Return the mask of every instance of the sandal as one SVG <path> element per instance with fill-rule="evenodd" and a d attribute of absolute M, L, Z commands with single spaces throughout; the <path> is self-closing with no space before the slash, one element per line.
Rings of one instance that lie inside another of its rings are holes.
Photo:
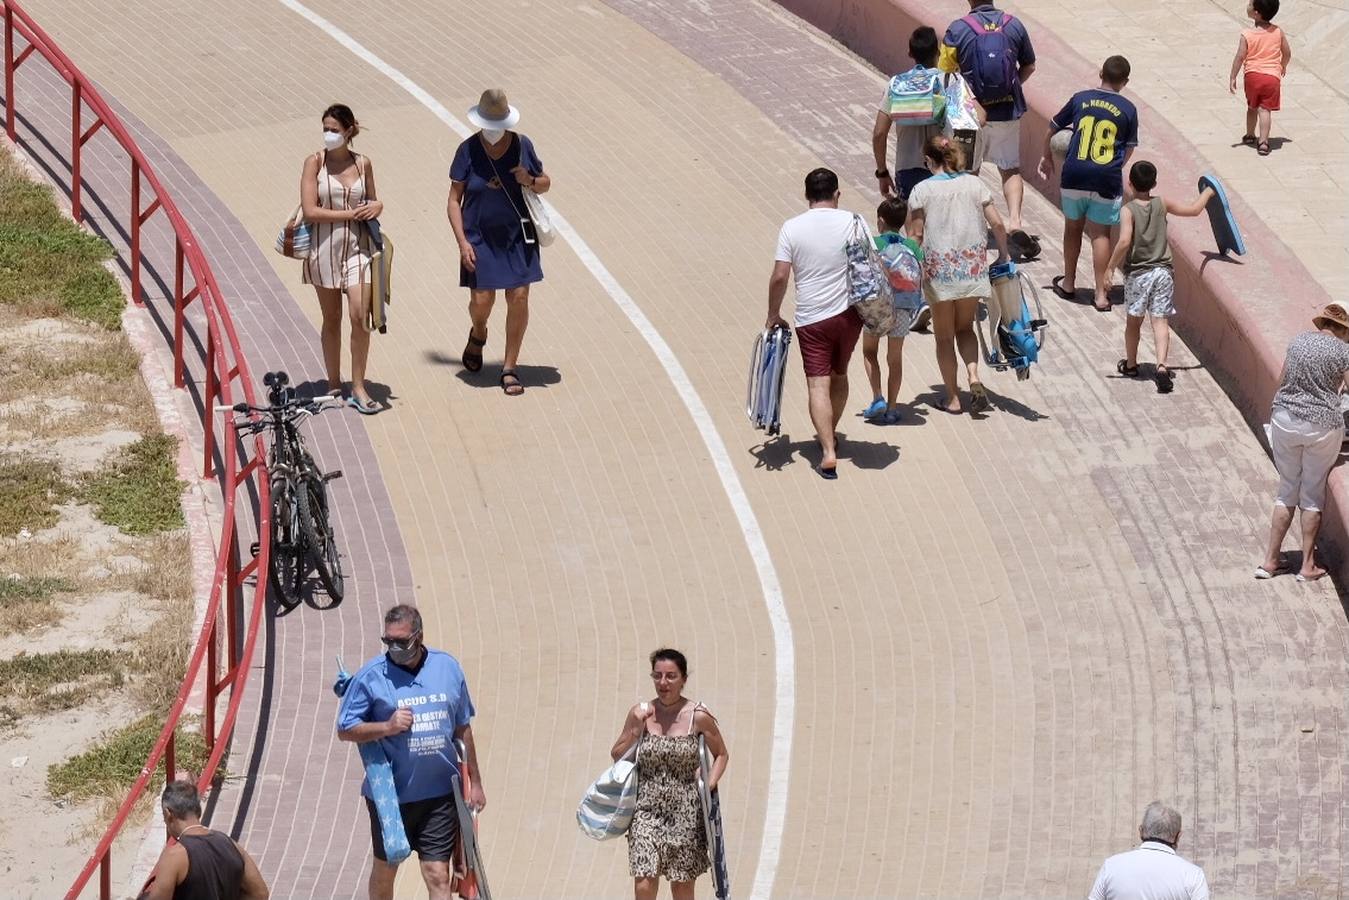
<path fill-rule="evenodd" d="M 1127 360 L 1121 359 L 1117 365 L 1117 372 L 1122 376 L 1129 378 L 1136 378 L 1140 375 L 1140 370 L 1137 364 L 1131 366 L 1127 365 Z"/>
<path fill-rule="evenodd" d="M 461 363 L 468 372 L 479 372 L 483 365 L 483 357 L 482 350 L 486 345 L 486 338 L 480 339 L 474 336 L 471 329 L 466 346 L 461 357 Z"/>
<path fill-rule="evenodd" d="M 1030 262 L 1038 258 L 1042 249 L 1038 236 L 1029 234 L 1023 230 L 1017 229 L 1008 234 L 1009 249 L 1015 262 Z"/>
<path fill-rule="evenodd" d="M 817 466 L 816 470 L 822 479 L 829 480 L 838 480 L 837 466 L 831 467 Z"/>
<path fill-rule="evenodd" d="M 518 396 L 524 393 L 525 388 L 514 369 L 503 369 L 500 376 L 500 385 L 504 393 L 508 396 Z M 510 383 L 507 379 L 511 379 Z"/>
<path fill-rule="evenodd" d="M 1259 156 L 1269 156 L 1271 151 L 1268 141 L 1262 141 L 1257 144 L 1257 151 Z"/>
<path fill-rule="evenodd" d="M 1075 300 L 1076 295 L 1076 291 L 1069 292 L 1061 286 L 1065 278 L 1064 274 L 1054 277 L 1051 281 L 1051 288 L 1054 294 L 1062 299 L 1071 301 Z"/>
<path fill-rule="evenodd" d="M 1256 135 L 1252 134 L 1246 134 L 1241 137 L 1241 144 L 1248 146 L 1256 146 L 1258 141 Z"/>
<path fill-rule="evenodd" d="M 346 405 L 350 406 L 363 415 L 372 415 L 379 411 L 380 407 L 373 399 L 362 400 L 353 395 L 346 398 Z"/>
<path fill-rule="evenodd" d="M 971 398 L 970 412 L 979 412 L 988 410 L 992 405 L 986 390 L 981 382 L 972 382 L 970 386 Z"/>
<path fill-rule="evenodd" d="M 1174 385 L 1174 377 L 1167 367 L 1163 366 L 1158 366 L 1156 370 L 1155 377 L 1157 392 L 1161 394 L 1166 394 L 1172 392 Z"/>
<path fill-rule="evenodd" d="M 886 411 L 887 407 L 886 401 L 882 398 L 878 397 L 867 407 L 863 411 L 861 416 L 865 419 L 871 419 L 881 415 Z"/>

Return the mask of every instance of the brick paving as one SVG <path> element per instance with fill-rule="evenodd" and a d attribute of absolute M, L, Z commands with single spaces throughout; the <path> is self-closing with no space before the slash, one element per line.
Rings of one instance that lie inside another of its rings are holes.
<path fill-rule="evenodd" d="M 1267 459 L 1221 391 L 1181 344 L 1175 395 L 1113 377 L 1123 319 L 1055 301 L 1046 360 L 1029 383 L 989 373 L 998 410 L 984 419 L 952 419 L 915 405 L 910 426 L 882 429 L 849 419 L 841 480 L 829 485 L 812 476 L 801 378 L 789 381 L 784 437 L 761 444 L 738 410 L 748 340 L 761 319 L 770 249 L 780 221 L 800 208 L 800 174 L 824 160 L 845 175 L 845 204 L 865 212 L 873 201 L 867 134 L 882 77 L 769 4 L 715 0 L 680 5 L 624 0 L 553 7 L 516 0 L 412 0 L 378 22 L 335 0 L 312 4 L 457 112 L 472 104 L 485 83 L 504 83 L 556 181 L 555 201 L 669 340 L 726 437 L 781 574 L 797 643 L 797 728 L 788 824 L 774 897 L 1068 895 L 1085 892 L 1101 857 L 1130 844 L 1142 804 L 1162 796 L 1185 812 L 1184 848 L 1224 896 L 1337 896 L 1344 879 L 1344 668 L 1349 632 L 1332 586 L 1251 581 L 1274 481 Z M 128 106 L 207 243 L 259 356 L 316 375 L 313 302 L 293 268 L 266 248 L 293 198 L 300 159 L 316 142 L 318 110 L 338 97 L 358 110 L 400 254 L 393 333 L 376 341 L 371 374 L 389 388 L 391 410 L 369 420 L 337 415 L 315 422 L 313 439 L 354 475 L 340 522 L 358 591 L 336 611 L 287 617 L 274 626 L 264 749 L 234 754 L 233 781 L 215 821 L 231 820 L 283 897 L 357 896 L 368 850 L 355 792 L 355 755 L 331 739 L 330 655 L 371 653 L 377 608 L 411 589 L 428 614 L 428 634 L 463 659 L 475 693 L 490 805 L 483 824 L 493 884 L 501 896 L 625 896 L 622 847 L 585 843 L 570 826 L 572 809 L 642 683 L 642 653 L 666 641 L 691 652 L 695 693 L 719 714 L 735 752 L 724 801 L 738 893 L 747 893 L 759 846 L 772 709 L 772 644 L 753 570 L 699 438 L 649 352 L 566 247 L 551 248 L 526 350 L 530 391 L 508 403 L 490 381 L 454 377 L 465 325 L 443 210 L 444 171 L 458 139 L 406 96 L 277 3 L 257 0 L 182 15 L 140 0 L 109 22 L 91 0 L 36 0 L 31 8 L 78 61 Z M 929 337 L 909 341 L 904 397 L 930 396 L 937 379 Z M 510 52 L 464 23 L 506 22 L 518 33 Z M 1043 236 L 1059 233 L 1054 211 L 1031 197 L 1027 215 Z M 158 49 L 127 66 L 127 42 Z M 1059 248 L 1050 246 L 1037 274 L 1054 272 Z M 398 894 L 420 895 L 409 870 Z"/>

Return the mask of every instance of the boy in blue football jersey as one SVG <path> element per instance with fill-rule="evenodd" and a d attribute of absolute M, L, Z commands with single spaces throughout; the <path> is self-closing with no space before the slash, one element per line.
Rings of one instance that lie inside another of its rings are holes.
<path fill-rule="evenodd" d="M 1064 243 L 1064 274 L 1052 280 L 1053 291 L 1063 299 L 1073 299 L 1076 291 L 1076 272 L 1084 230 L 1091 242 L 1095 287 L 1094 306 L 1101 311 L 1109 311 L 1107 264 L 1111 254 L 1110 229 L 1119 222 L 1123 191 L 1123 170 L 1138 141 L 1138 115 L 1135 106 L 1120 93 L 1129 80 L 1130 64 L 1123 56 L 1110 56 L 1102 66 L 1100 88 L 1077 92 L 1051 121 L 1038 171 L 1047 180 L 1055 170 L 1050 141 L 1057 132 L 1071 128 L 1072 134 L 1061 176 L 1061 207 L 1065 216 Z"/>

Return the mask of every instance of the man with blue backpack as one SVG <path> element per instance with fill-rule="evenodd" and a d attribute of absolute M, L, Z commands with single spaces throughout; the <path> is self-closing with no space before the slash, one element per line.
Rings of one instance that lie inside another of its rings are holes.
<path fill-rule="evenodd" d="M 1020 172 L 1020 146 L 1019 121 L 1027 109 L 1022 86 L 1035 70 L 1035 54 L 1025 27 L 1017 18 L 996 8 L 992 3 L 970 0 L 970 13 L 950 24 L 943 39 L 947 46 L 953 48 L 960 71 L 987 114 L 987 121 L 979 132 L 979 149 L 972 170 L 977 171 L 980 161 L 990 161 L 999 168 L 1008 209 L 1008 240 L 1014 255 L 1023 260 L 1033 259 L 1040 251 L 1039 242 L 1023 230 L 1021 219 L 1024 185 Z"/>

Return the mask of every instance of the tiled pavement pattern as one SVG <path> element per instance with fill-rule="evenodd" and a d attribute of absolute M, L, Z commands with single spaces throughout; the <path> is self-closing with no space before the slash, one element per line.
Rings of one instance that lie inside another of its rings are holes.
<path fill-rule="evenodd" d="M 1224 396 L 1182 346 L 1175 395 L 1113 377 L 1123 319 L 1054 301 L 1047 359 L 1029 383 L 989 373 L 999 409 L 985 418 L 947 418 L 919 404 L 905 427 L 880 429 L 849 419 L 841 481 L 814 478 L 801 378 L 788 384 L 786 437 L 758 444 L 739 409 L 747 341 L 760 320 L 775 230 L 799 207 L 800 175 L 821 160 L 840 167 L 849 206 L 871 206 L 865 145 L 881 77 L 771 6 L 726 0 L 670 5 L 410 0 L 378 18 L 331 0 L 312 5 L 458 112 L 487 84 L 506 85 L 557 184 L 553 199 L 672 344 L 728 441 L 783 580 L 798 658 L 796 755 L 776 897 L 1081 895 L 1103 856 L 1130 844 L 1143 803 L 1163 796 L 1186 813 L 1184 847 L 1223 896 L 1336 896 L 1344 877 L 1344 613 L 1330 586 L 1250 581 L 1272 487 L 1269 463 Z M 550 249 L 527 346 L 529 392 L 507 402 L 490 380 L 455 377 L 465 324 L 442 202 L 455 136 L 391 84 L 272 0 L 180 10 L 141 0 L 110 20 L 93 0 L 37 0 L 31 6 L 57 39 L 181 157 L 174 177 L 203 232 L 229 222 L 193 182 L 189 166 L 238 218 L 255 246 L 215 241 L 216 266 L 291 286 L 296 310 L 316 313 L 292 266 L 265 250 L 292 202 L 301 156 L 318 142 L 317 112 L 339 98 L 360 114 L 399 255 L 392 334 L 376 340 L 373 374 L 392 391 L 392 409 L 370 420 L 333 417 L 374 447 L 355 458 L 383 473 L 432 641 L 459 654 L 473 684 L 490 804 L 482 826 L 494 888 L 504 897 L 627 895 L 622 846 L 585 843 L 570 825 L 576 797 L 603 762 L 624 707 L 645 691 L 642 654 L 665 641 L 690 651 L 695 693 L 719 714 L 734 754 L 724 800 L 738 894 L 747 894 L 759 843 L 772 708 L 772 644 L 752 565 L 697 435 L 646 347 L 565 246 Z M 283 897 L 357 896 L 368 844 L 354 795 L 353 754 L 331 741 L 330 652 L 373 646 L 375 610 L 401 589 L 388 585 L 321 616 L 311 611 L 278 624 L 271 729 L 242 836 Z M 266 342 L 269 318 L 293 308 L 257 287 L 238 313 L 266 353 L 291 353 L 309 378 L 319 374 L 302 322 L 286 325 L 293 351 Z M 937 378 L 928 337 L 909 341 L 905 396 L 929 396 Z M 1032 199 L 1029 215 L 1044 236 L 1059 232 L 1052 210 Z M 344 515 L 347 546 L 386 552 Z M 129 65 L 126 46 L 155 47 Z M 420 895 L 409 870 L 399 896 Z"/>
<path fill-rule="evenodd" d="M 1349 298 L 1349 143 L 1349 93 L 1344 78 L 1343 54 L 1330 54 L 1308 47 L 1322 42 L 1328 28 L 1343 31 L 1349 16 L 1340 0 L 1312 3 L 1286 2 L 1275 21 L 1287 30 L 1295 55 L 1283 85 L 1281 110 L 1273 115 L 1272 154 L 1265 158 L 1239 142 L 1244 131 L 1245 99 L 1240 77 L 1236 95 L 1228 93 L 1228 77 L 1241 29 L 1249 26 L 1244 3 L 1207 0 L 1166 3 L 1159 0 L 1018 0 L 1011 8 L 1029 18 L 1031 30 L 1047 26 L 1095 65 L 1117 52 L 1129 57 L 1133 69 L 1129 87 L 1166 117 L 1213 163 L 1214 171 L 1262 216 L 1333 298 Z M 1049 86 L 1064 98 L 1082 86 Z"/>

